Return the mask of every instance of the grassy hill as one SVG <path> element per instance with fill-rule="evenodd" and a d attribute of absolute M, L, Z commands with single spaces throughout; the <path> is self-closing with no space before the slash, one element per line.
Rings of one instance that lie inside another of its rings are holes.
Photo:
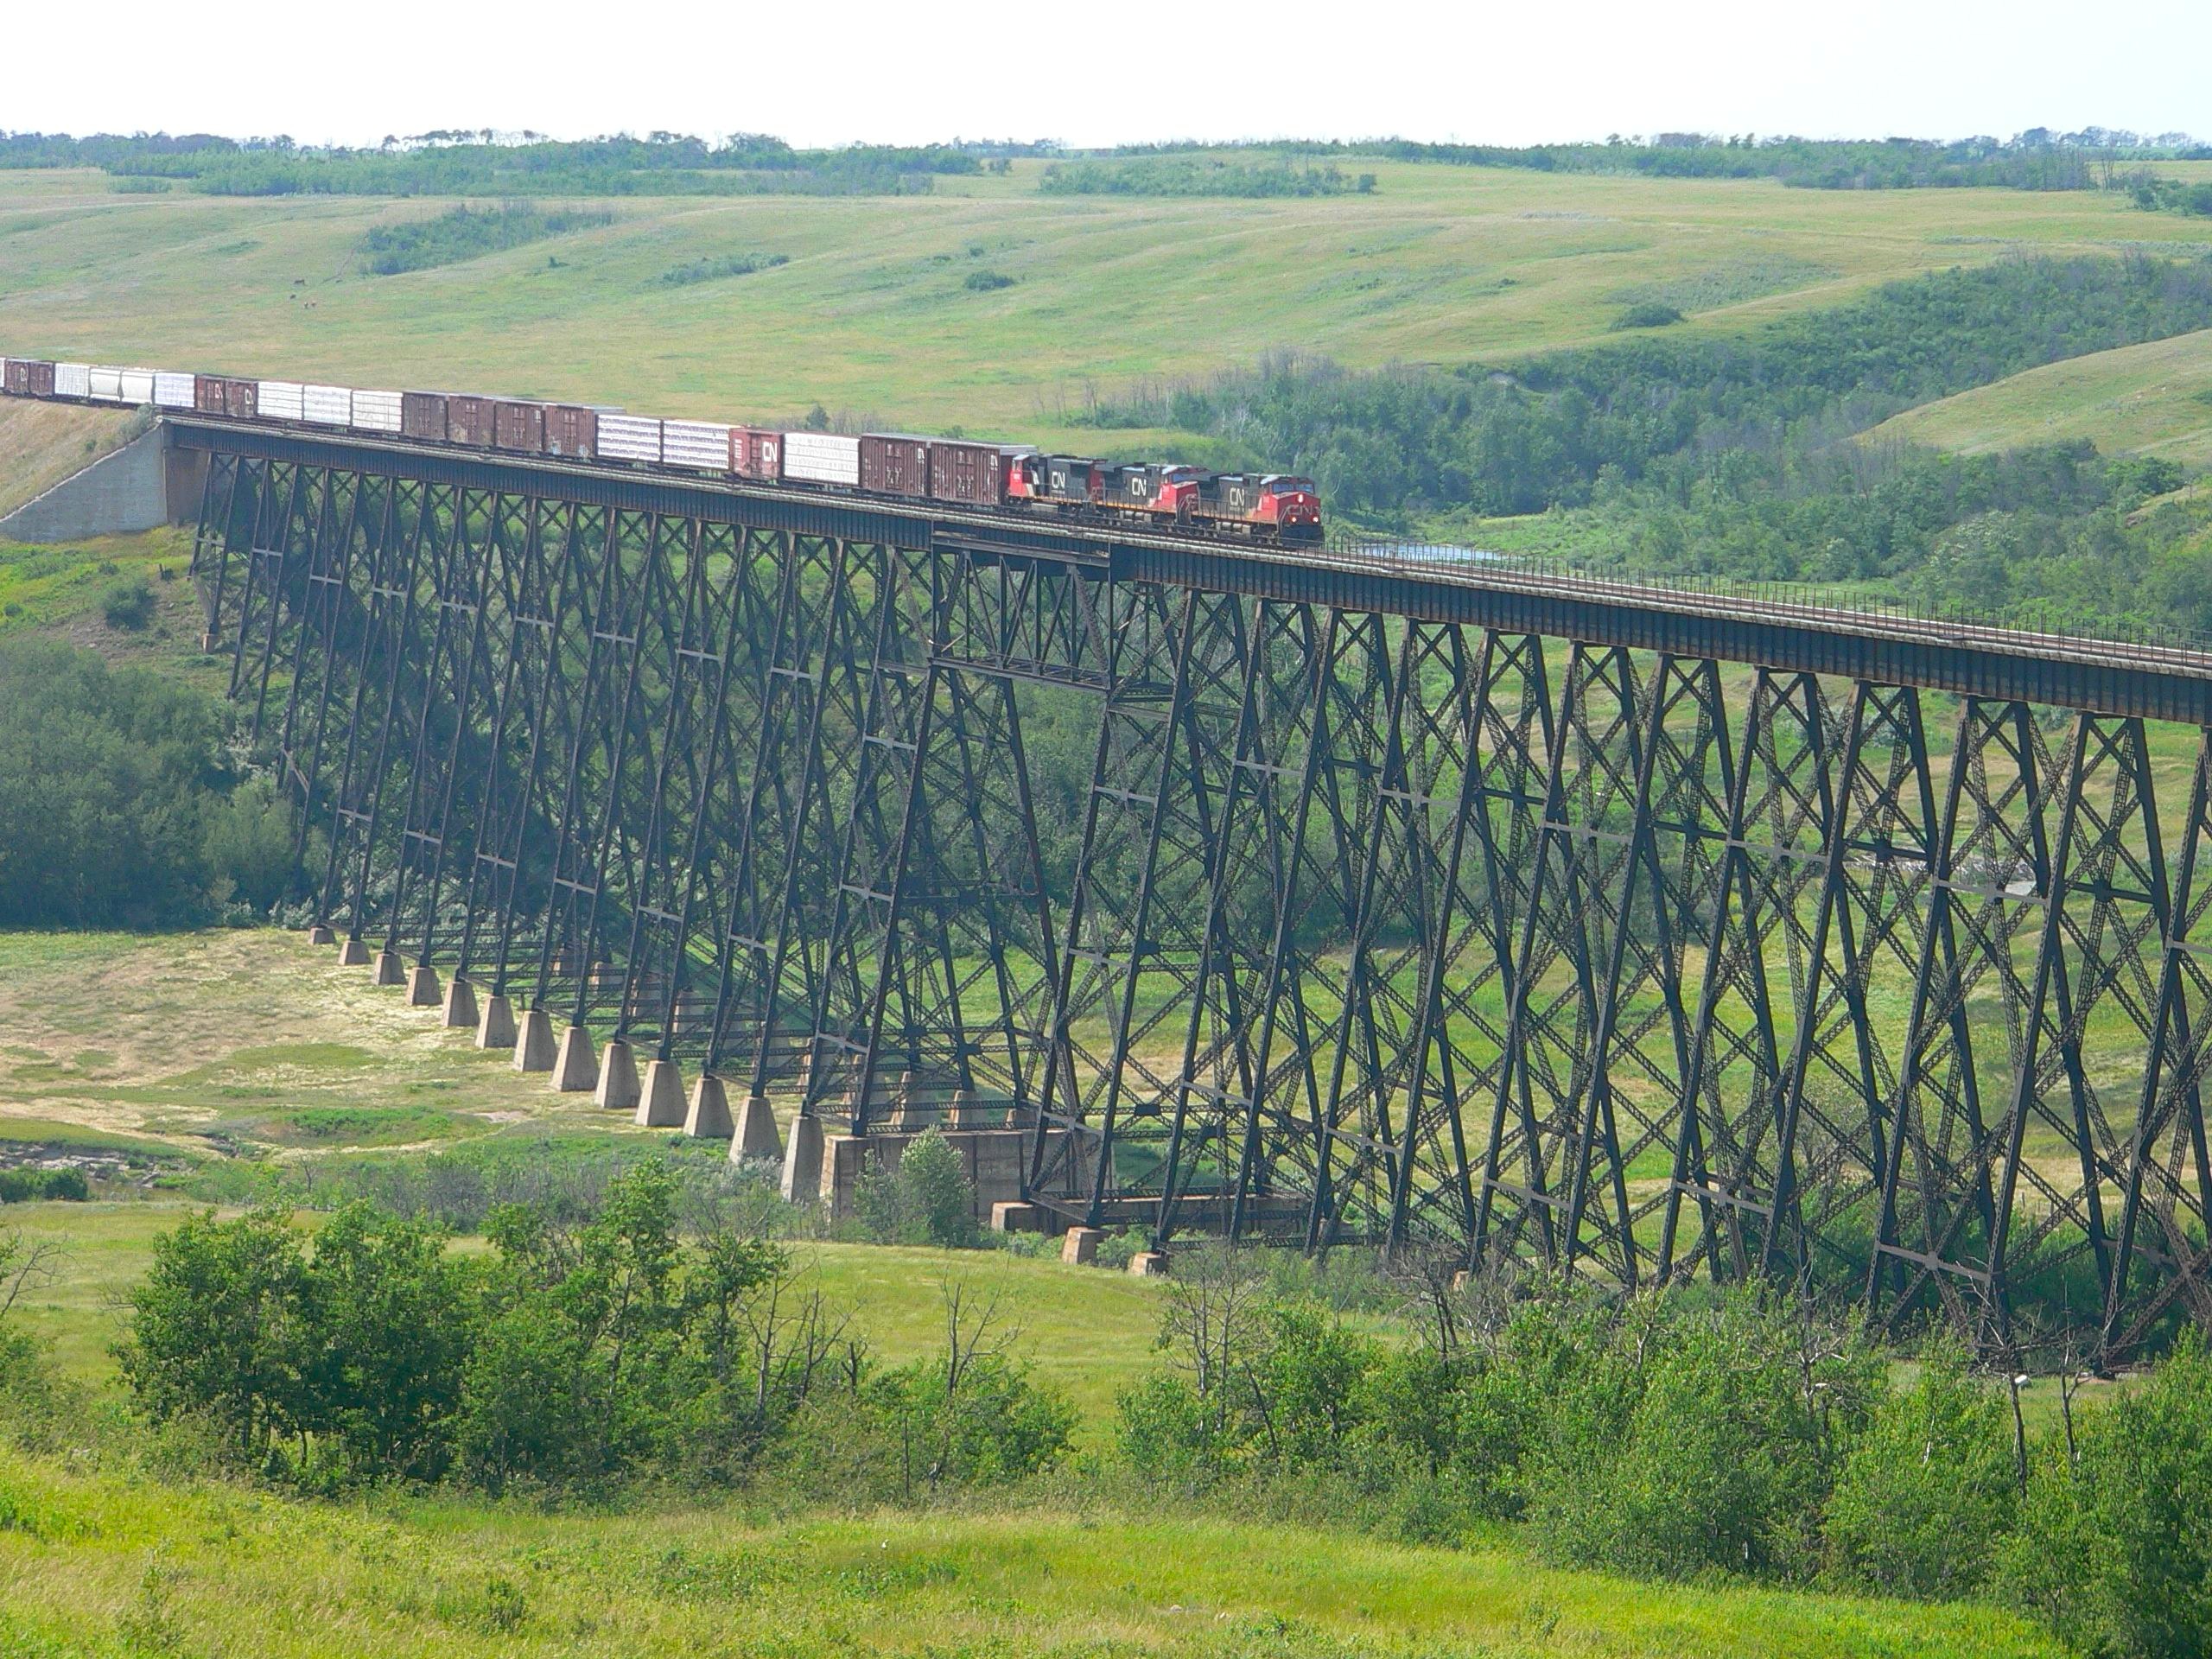
<path fill-rule="evenodd" d="M 2159 455 L 2191 468 L 2212 465 L 2212 331 L 2199 332 L 2061 361 L 1919 407 L 1885 422 L 1867 435 L 1872 442 L 1893 438 L 1965 453 L 1986 453 L 2033 444 L 2088 439 L 2106 454 L 2139 453 Z"/>
<path fill-rule="evenodd" d="M 373 383 L 474 387 L 616 403 L 672 414 L 792 418 L 816 404 L 886 422 L 1045 435 L 1083 405 L 1086 388 L 1208 372 L 1281 348 L 1325 353 L 1351 365 L 1503 359 L 1602 340 L 1629 305 L 1653 300 L 1688 314 L 1692 329 L 1729 331 L 1926 270 L 2038 251 L 2203 247 L 2202 223 L 2133 208 L 2119 194 L 1973 189 L 1845 192 L 1795 190 L 1770 182 L 1648 179 L 1379 162 L 1375 193 L 1282 200 L 1040 195 L 1040 163 L 1023 162 L 1005 177 L 945 179 L 926 197 L 626 199 L 598 204 L 612 222 L 440 267 L 383 277 L 362 275 L 359 246 L 371 228 L 437 214 L 446 204 L 352 198 L 244 199 L 119 194 L 92 172 L 0 173 L 0 348 Z M 672 286 L 663 276 L 695 261 L 785 254 L 788 264 Z M 1008 287 L 971 289 L 966 278 L 986 270 L 1014 279 Z"/>

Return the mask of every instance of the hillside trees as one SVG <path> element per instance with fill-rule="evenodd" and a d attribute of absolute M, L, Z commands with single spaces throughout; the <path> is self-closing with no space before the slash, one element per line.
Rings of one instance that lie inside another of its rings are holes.
<path fill-rule="evenodd" d="M 265 905 L 277 897 L 288 878 L 292 831 L 289 807 L 270 787 L 238 788 L 238 774 L 226 746 L 226 714 L 211 697 L 139 668 L 111 669 L 98 655 L 54 641 L 16 638 L 0 644 L 0 925 L 140 925 L 206 919 L 234 896 Z"/>

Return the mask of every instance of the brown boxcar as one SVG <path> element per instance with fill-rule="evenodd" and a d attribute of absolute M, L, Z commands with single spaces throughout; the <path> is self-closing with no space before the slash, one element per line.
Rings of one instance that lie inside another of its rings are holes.
<path fill-rule="evenodd" d="M 543 409 L 544 453 L 554 455 L 592 460 L 596 454 L 597 412 L 588 407 L 557 405 Z"/>
<path fill-rule="evenodd" d="M 774 481 L 781 477 L 782 433 L 771 430 L 734 426 L 730 434 L 730 469 L 734 474 L 751 479 Z"/>
<path fill-rule="evenodd" d="M 451 395 L 447 397 L 447 438 L 451 442 L 486 448 L 493 445 L 496 431 L 496 400 L 479 396 Z"/>
<path fill-rule="evenodd" d="M 869 492 L 918 498 L 928 495 L 931 440 L 909 435 L 864 435 L 860 438 L 861 488 Z"/>
<path fill-rule="evenodd" d="M 443 442 L 448 437 L 448 398 L 442 393 L 409 391 L 402 395 L 402 430 L 404 436 L 419 440 Z"/>
<path fill-rule="evenodd" d="M 535 403 L 500 402 L 494 406 L 494 441 L 496 447 L 505 450 L 537 454 L 544 453 L 546 428 L 545 406 Z"/>
<path fill-rule="evenodd" d="M 5 391 L 11 395 L 37 397 L 51 397 L 54 390 L 54 365 L 51 360 L 21 359 L 10 358 L 6 363 Z"/>
<path fill-rule="evenodd" d="M 932 499 L 969 505 L 996 505 L 1004 501 L 1009 464 L 1016 457 L 1035 452 L 1029 446 L 991 444 L 952 440 L 932 440 L 929 446 L 929 493 Z"/>
<path fill-rule="evenodd" d="M 257 381 L 218 376 L 200 375 L 194 377 L 194 409 L 200 413 L 238 418 L 253 418 L 257 415 L 258 387 Z"/>

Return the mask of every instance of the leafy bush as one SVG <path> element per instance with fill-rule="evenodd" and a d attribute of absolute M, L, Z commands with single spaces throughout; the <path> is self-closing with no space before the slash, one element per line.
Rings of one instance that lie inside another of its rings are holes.
<path fill-rule="evenodd" d="M 998 290 L 1014 285 L 1016 278 L 989 270 L 978 270 L 969 273 L 964 280 L 963 285 L 968 290 L 983 292 Z"/>
<path fill-rule="evenodd" d="M 433 217 L 370 228 L 359 245 L 360 269 L 370 275 L 393 275 L 448 264 L 612 222 L 613 214 L 603 210 L 574 209 L 550 212 L 528 203 L 509 202 L 482 211 L 461 205 Z"/>
<path fill-rule="evenodd" d="M 684 286 L 777 268 L 789 263 L 789 255 L 777 253 L 766 255 L 743 254 L 695 260 L 664 271 L 658 279 L 659 285 L 673 287 Z"/>
<path fill-rule="evenodd" d="M 1660 328 L 1680 322 L 1684 320 L 1681 312 L 1671 305 L 1658 301 L 1646 301 L 1632 304 L 1621 313 L 1609 326 L 1612 331 Z"/>
<path fill-rule="evenodd" d="M 872 1160 L 863 1172 L 855 1197 L 855 1210 L 864 1232 L 879 1242 L 966 1248 L 978 1242 L 974 1211 L 976 1193 L 960 1153 L 943 1133 L 933 1129 L 909 1141 L 894 1166 Z"/>
<path fill-rule="evenodd" d="M 157 603 L 152 586 L 143 578 L 134 578 L 111 584 L 101 596 L 101 612 L 109 626 L 132 632 L 144 629 L 151 620 Z"/>
<path fill-rule="evenodd" d="M 2077 1461 L 2059 1447 L 2045 1447 L 2023 1507 L 2020 1527 L 2004 1551 L 1998 1582 L 2005 1596 L 2039 1616 L 2076 1650 L 2120 1659 L 2183 1659 L 2212 1651 L 2212 1358 L 2193 1332 L 2140 1387 L 2081 1417 Z"/>
<path fill-rule="evenodd" d="M 83 1170 L 73 1166 L 48 1170 L 19 1167 L 0 1170 L 0 1204 L 44 1200 L 82 1202 L 90 1198 L 90 1185 Z"/>
<path fill-rule="evenodd" d="M 1827 1511 L 1826 1537 L 1831 1562 L 1839 1576 L 1885 1594 L 1939 1599 L 1973 1592 L 1986 1581 L 1999 1543 L 2013 1522 L 2018 1494 L 2011 1421 L 2002 1396 L 1971 1375 L 1965 1351 L 1946 1344 L 1931 1353 L 1911 1387 L 1885 1395 L 1845 1459 Z"/>

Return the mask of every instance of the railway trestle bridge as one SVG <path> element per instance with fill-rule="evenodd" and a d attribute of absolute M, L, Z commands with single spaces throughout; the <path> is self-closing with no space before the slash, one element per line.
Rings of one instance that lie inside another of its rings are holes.
<path fill-rule="evenodd" d="M 2190 652 L 1359 554 L 1293 551 L 556 462 L 183 418 L 172 442 L 207 459 L 193 565 L 232 689 L 294 798 L 302 881 L 326 938 L 558 1085 L 782 1165 L 787 1192 L 843 1203 L 861 1162 L 941 1127 L 1017 1219 L 1140 1231 L 1156 1252 L 1197 1231 L 1448 1251 L 1474 1267 L 1521 1260 L 1622 1283 L 1787 1275 L 1894 1323 L 1940 1318 L 1994 1352 L 2063 1306 L 2120 1357 L 2182 1319 L 2212 1321 L 2202 1082 L 2212 1014 L 2212 658 Z"/>

